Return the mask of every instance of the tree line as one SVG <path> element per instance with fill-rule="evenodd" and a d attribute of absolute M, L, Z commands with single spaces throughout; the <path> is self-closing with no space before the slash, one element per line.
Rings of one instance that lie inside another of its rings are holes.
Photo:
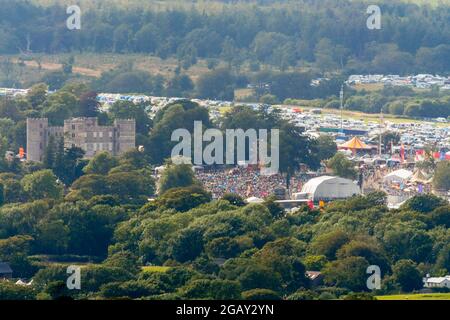
<path fill-rule="evenodd" d="M 383 73 L 400 74 L 425 72 L 432 73 L 448 73 L 450 69 L 449 59 L 450 51 L 450 7 L 443 5 L 435 7 L 401 2 L 385 1 L 381 2 L 383 24 L 381 30 L 369 30 L 366 26 L 366 13 L 367 6 L 364 2 L 343 0 L 337 1 L 328 0 L 317 2 L 306 0 L 286 3 L 282 6 L 259 7 L 250 5 L 230 6 L 224 8 L 219 12 L 201 12 L 196 9 L 187 10 L 177 9 L 154 11 L 147 9 L 110 6 L 90 7 L 82 16 L 82 29 L 77 31 L 68 30 L 65 24 L 67 17 L 64 6 L 54 4 L 44 8 L 26 1 L 13 1 L 1 0 L 2 10 L 0 14 L 0 53 L 6 54 L 17 53 L 107 52 L 122 53 L 142 53 L 155 55 L 162 58 L 176 57 L 182 67 L 187 68 L 196 63 L 198 59 L 223 60 L 230 66 L 239 68 L 245 65 L 256 70 L 263 64 L 283 70 L 293 67 L 311 66 L 320 71 L 344 71 L 352 73 Z"/>

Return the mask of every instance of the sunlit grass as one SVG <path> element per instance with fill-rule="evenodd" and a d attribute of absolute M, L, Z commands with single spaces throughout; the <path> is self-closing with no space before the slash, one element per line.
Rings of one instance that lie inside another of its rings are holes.
<path fill-rule="evenodd" d="M 432 293 L 428 294 L 409 294 L 395 295 L 377 296 L 376 298 L 379 300 L 450 300 L 450 293 Z"/>
<path fill-rule="evenodd" d="M 167 272 L 170 268 L 171 267 L 159 266 L 145 266 L 143 267 L 142 268 L 142 272 L 147 273 L 163 273 Z"/>

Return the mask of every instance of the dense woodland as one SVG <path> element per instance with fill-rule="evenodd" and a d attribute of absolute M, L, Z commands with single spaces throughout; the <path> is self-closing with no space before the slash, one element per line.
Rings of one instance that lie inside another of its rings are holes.
<path fill-rule="evenodd" d="M 27 1 L 12 1 L 2 0 L 0 18 L 0 53 L 38 52 L 49 53 L 73 52 L 80 53 L 85 51 L 129 53 L 138 52 L 156 55 L 163 58 L 175 55 L 185 65 L 190 65 L 200 58 L 220 58 L 233 65 L 240 66 L 245 62 L 271 64 L 283 70 L 299 64 L 314 64 L 317 69 L 324 71 L 344 71 L 362 73 L 372 72 L 398 74 L 427 72 L 432 73 L 448 73 L 450 69 L 450 6 L 433 7 L 390 1 L 381 2 L 383 21 L 382 30 L 369 30 L 366 26 L 366 16 L 367 3 L 359 1 L 336 0 L 291 2 L 280 7 L 262 8 L 255 6 L 227 7 L 221 12 L 200 12 L 196 10 L 173 10 L 158 12 L 147 10 L 108 6 L 108 4 L 83 12 L 83 22 L 81 30 L 73 31 L 67 29 L 65 7 L 56 5 L 45 7 L 34 6 Z"/>

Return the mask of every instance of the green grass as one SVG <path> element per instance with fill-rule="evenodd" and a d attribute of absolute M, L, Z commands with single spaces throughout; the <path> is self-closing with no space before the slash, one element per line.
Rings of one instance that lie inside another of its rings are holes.
<path fill-rule="evenodd" d="M 145 266 L 143 267 L 142 268 L 142 272 L 147 273 L 163 273 L 167 272 L 170 268 L 171 267 L 159 266 Z"/>
<path fill-rule="evenodd" d="M 379 300 L 450 300 L 450 293 L 431 293 L 427 294 L 409 294 L 395 295 L 377 296 L 376 298 Z"/>

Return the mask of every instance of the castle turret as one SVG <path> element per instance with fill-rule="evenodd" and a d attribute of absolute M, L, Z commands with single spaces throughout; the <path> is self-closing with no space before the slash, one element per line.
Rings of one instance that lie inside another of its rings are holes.
<path fill-rule="evenodd" d="M 27 118 L 27 143 L 26 152 L 28 161 L 35 161 L 39 162 L 42 161 L 46 146 L 47 142 L 48 119 L 44 118 Z"/>
<path fill-rule="evenodd" d="M 115 154 L 119 155 L 131 150 L 135 149 L 136 145 L 135 144 L 135 138 L 136 134 L 135 133 L 136 128 L 135 119 L 116 119 L 114 122 L 114 126 L 116 133 L 116 137 Z"/>

